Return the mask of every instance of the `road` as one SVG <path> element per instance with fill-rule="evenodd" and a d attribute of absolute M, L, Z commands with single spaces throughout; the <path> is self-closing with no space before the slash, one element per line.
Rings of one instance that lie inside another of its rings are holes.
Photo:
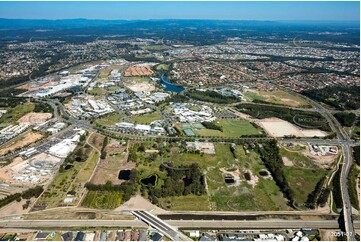
<path fill-rule="evenodd" d="M 240 220 L 165 220 L 164 222 L 175 228 L 218 228 L 225 229 L 229 228 L 240 229 L 286 229 L 313 228 L 336 229 L 340 228 L 338 222 L 334 220 L 293 220 L 272 219 L 268 220 L 260 220 L 256 221 Z M 0 220 L 0 228 L 63 228 L 86 227 L 130 227 L 145 228 L 149 225 L 139 220 L 20 220 L 11 219 L 9 220 Z M 360 223 L 356 221 L 355 226 L 360 229 Z"/>
<path fill-rule="evenodd" d="M 154 215 L 146 211 L 132 211 L 133 216 L 134 215 L 139 219 L 145 222 L 158 230 L 162 233 L 166 235 L 170 238 L 175 241 L 189 241 L 190 239 L 167 223 L 160 219 Z"/>

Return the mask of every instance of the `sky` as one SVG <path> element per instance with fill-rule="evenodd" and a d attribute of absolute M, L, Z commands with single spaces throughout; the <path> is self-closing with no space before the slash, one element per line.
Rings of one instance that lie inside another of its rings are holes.
<path fill-rule="evenodd" d="M 127 20 L 142 19 L 217 19 L 224 20 L 228 19 L 235 20 L 336 20 L 359 21 L 360 17 L 360 4 L 358 1 L 350 2 L 285 2 L 280 2 L 0 2 L 0 18 L 35 19 L 71 19 L 76 18 L 99 19 L 123 19 Z"/>

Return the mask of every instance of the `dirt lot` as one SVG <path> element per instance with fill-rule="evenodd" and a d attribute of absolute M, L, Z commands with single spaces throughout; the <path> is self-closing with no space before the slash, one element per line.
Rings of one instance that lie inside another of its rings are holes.
<path fill-rule="evenodd" d="M 91 182 L 97 184 L 103 184 L 107 182 L 105 181 L 110 181 L 114 184 L 119 184 L 123 181 L 118 179 L 119 170 L 130 170 L 135 168 L 136 164 L 132 162 L 127 162 L 127 158 L 126 147 L 119 144 L 119 142 L 115 140 L 111 140 L 107 146 L 105 150 L 107 154 L 106 159 L 101 159 L 99 164 L 97 167 Z"/>
<path fill-rule="evenodd" d="M 298 137 L 315 137 L 313 136 L 322 137 L 327 136 L 327 133 L 323 131 L 316 129 L 302 129 L 288 122 L 281 119 L 275 118 L 267 118 L 260 120 L 256 121 L 256 123 L 264 129 L 270 136 L 275 137 L 279 137 L 290 136 L 292 135 Z"/>
<path fill-rule="evenodd" d="M 127 82 L 129 83 L 125 83 L 124 85 L 134 92 L 149 92 L 155 90 L 155 86 L 152 84 L 148 82 L 134 83 L 136 82 Z"/>
<path fill-rule="evenodd" d="M 7 146 L 1 149 L 0 150 L 0 156 L 1 156 L 9 152 L 9 151 L 11 152 L 18 148 L 26 147 L 26 146 L 35 142 L 41 139 L 43 136 L 42 134 L 35 132 L 31 132 L 16 140 Z"/>
<path fill-rule="evenodd" d="M 1 168 L 0 169 L 0 181 L 5 182 L 10 182 L 10 184 L 12 180 L 9 175 L 9 169 L 10 169 L 14 166 L 23 162 L 23 159 L 20 157 L 18 157 L 14 159 L 12 163 L 8 165 Z"/>
<path fill-rule="evenodd" d="M 25 123 L 36 124 L 40 124 L 44 122 L 52 117 L 52 114 L 50 113 L 39 113 L 31 112 L 21 117 L 18 121 L 18 123 Z"/>
<path fill-rule="evenodd" d="M 139 67 L 129 67 L 129 68 L 125 70 L 124 75 L 125 77 L 134 76 L 148 76 L 153 74 L 153 71 L 147 66 L 141 66 Z"/>
<path fill-rule="evenodd" d="M 163 214 L 169 212 L 167 211 L 162 209 L 153 204 L 146 199 L 140 196 L 141 195 L 137 195 L 131 198 L 131 199 L 114 210 L 116 211 L 120 211 L 127 210 L 125 211 L 132 210 L 146 210 L 150 211 L 151 210 L 153 214 Z"/>
<path fill-rule="evenodd" d="M 24 210 L 22 206 L 26 203 L 26 200 L 24 199 L 19 202 L 15 201 L 5 206 L 0 209 L 0 217 L 12 215 L 20 215 L 29 212 L 30 208 L 30 207 Z M 30 203 L 31 205 L 35 200 L 35 198 L 32 198 Z"/>

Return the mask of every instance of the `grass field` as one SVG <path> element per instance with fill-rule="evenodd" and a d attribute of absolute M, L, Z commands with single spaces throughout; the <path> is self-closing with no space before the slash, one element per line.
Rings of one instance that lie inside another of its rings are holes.
<path fill-rule="evenodd" d="M 307 200 L 308 195 L 313 191 L 317 183 L 322 177 L 326 175 L 328 171 L 324 169 L 309 169 L 294 167 L 284 167 L 285 176 L 290 185 L 291 189 L 294 194 L 294 198 L 300 208 L 304 207 L 302 206 Z"/>
<path fill-rule="evenodd" d="M 185 196 L 166 198 L 160 198 L 161 207 L 172 210 L 206 210 L 235 211 L 252 210 L 287 210 L 288 208 L 281 192 L 278 187 L 272 179 L 266 179 L 260 176 L 258 172 L 266 168 L 256 152 L 252 151 L 248 154 L 244 151 L 242 146 L 237 146 L 236 151 L 237 160 L 232 154 L 229 143 L 215 143 L 216 154 L 212 155 L 181 152 L 179 146 L 171 147 L 170 151 L 161 156 L 159 154 L 154 162 L 145 162 L 147 154 L 138 151 L 138 164 L 137 169 L 141 178 L 148 177 L 155 174 L 160 178 L 159 181 L 165 178 L 165 173 L 159 170 L 160 163 L 171 161 L 174 167 L 178 167 L 190 165 L 193 163 L 198 163 L 205 174 L 207 180 L 209 199 L 211 203 L 208 207 L 208 199 L 202 196 L 200 197 L 196 196 L 192 197 Z M 240 186 L 234 187 L 227 186 L 222 175 L 221 168 L 238 168 L 242 171 L 243 169 L 250 169 L 254 175 L 258 177 L 258 182 L 254 188 L 246 182 L 241 171 L 240 175 L 241 181 Z M 157 186 L 161 186 L 158 181 Z M 198 203 L 203 204 L 199 207 Z"/>
<path fill-rule="evenodd" d="M 280 151 L 280 155 L 289 159 L 295 165 L 293 166 L 304 168 L 318 168 L 314 161 L 313 161 L 308 157 L 297 151 L 290 151 L 285 148 L 281 148 Z"/>
<path fill-rule="evenodd" d="M 113 114 L 115 113 L 104 116 L 99 119 L 97 119 L 94 121 L 96 125 L 97 124 L 103 126 L 111 126 L 121 121 L 119 120 L 124 117 L 124 114 Z"/>
<path fill-rule="evenodd" d="M 230 119 L 218 119 L 214 122 L 218 125 L 222 127 L 223 131 L 207 129 L 195 130 L 194 128 L 193 130 L 197 135 L 202 136 L 213 136 L 232 137 L 237 137 L 245 135 L 255 135 L 260 133 L 260 130 L 259 130 L 253 126 L 250 122 L 246 120 Z"/>
<path fill-rule="evenodd" d="M 176 197 L 176 196 L 164 198 L 160 198 L 159 201 L 160 206 L 165 209 L 170 210 L 182 210 L 187 211 L 191 210 L 196 211 L 210 211 L 210 205 L 208 200 L 208 196 L 204 195 L 202 196 L 190 195 L 186 195 L 188 196 L 184 196 Z"/>
<path fill-rule="evenodd" d="M 136 116 L 135 116 L 128 118 L 128 121 L 134 123 L 145 124 L 149 124 L 154 121 L 156 120 L 160 120 L 162 119 L 161 115 L 155 112 L 153 113 L 147 114 Z"/>
<path fill-rule="evenodd" d="M 125 82 L 135 81 L 133 82 L 140 83 L 144 82 L 148 82 L 151 80 L 147 77 L 124 77 L 122 78 L 126 81 Z"/>
<path fill-rule="evenodd" d="M 92 90 L 88 90 L 88 93 L 92 95 L 105 95 L 107 92 L 103 89 L 99 88 L 95 88 Z"/>
<path fill-rule="evenodd" d="M 168 64 L 161 64 L 157 66 L 156 65 L 156 70 L 159 71 L 168 71 L 170 67 L 170 65 Z"/>
<path fill-rule="evenodd" d="M 46 208 L 52 208 L 60 206 L 63 206 L 63 201 L 67 196 L 67 192 L 74 192 L 76 198 L 74 202 L 66 205 L 75 205 L 78 201 L 84 186 L 90 177 L 96 165 L 97 161 L 99 157 L 99 153 L 92 149 L 89 155 L 87 160 L 83 162 L 78 162 L 74 161 L 72 168 L 58 173 L 46 191 L 41 197 L 36 204 L 46 204 Z"/>
<path fill-rule="evenodd" d="M 303 99 L 297 96 L 291 94 L 285 91 L 279 90 L 274 90 L 276 91 L 266 92 L 262 91 L 258 92 L 245 92 L 244 95 L 249 101 L 260 100 L 279 105 L 283 105 L 295 107 L 309 107 L 310 105 Z"/>
<path fill-rule="evenodd" d="M 8 110 L 8 112 L 1 117 L 0 120 L 0 124 L 15 124 L 18 119 L 19 119 L 26 114 L 33 111 L 35 107 L 35 104 L 31 103 L 25 103 L 27 104 L 22 104 Z"/>
<path fill-rule="evenodd" d="M 88 192 L 82 203 L 82 206 L 91 208 L 104 209 L 114 209 L 121 205 L 122 203 L 122 193 L 119 191 L 88 191 Z"/>
<path fill-rule="evenodd" d="M 149 51 L 159 51 L 168 50 L 169 48 L 168 46 L 160 45 L 149 45 L 147 46 L 143 46 L 142 48 Z"/>

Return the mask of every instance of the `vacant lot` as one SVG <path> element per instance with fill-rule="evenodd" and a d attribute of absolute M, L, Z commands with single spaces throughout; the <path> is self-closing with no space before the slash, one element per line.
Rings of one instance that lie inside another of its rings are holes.
<path fill-rule="evenodd" d="M 16 150 L 27 146 L 41 139 L 43 136 L 42 134 L 35 132 L 31 132 L 21 136 L 17 137 L 17 139 L 12 142 L 12 143 L 1 149 L 0 150 L 0 156 L 5 154 L 9 152 L 12 152 Z"/>
<path fill-rule="evenodd" d="M 119 120 L 123 118 L 124 118 L 124 114 L 111 114 L 107 115 L 95 120 L 94 122 L 99 125 L 104 126 L 111 126 L 121 121 Z"/>
<path fill-rule="evenodd" d="M 259 91 L 248 91 L 244 93 L 244 94 L 246 98 L 247 99 L 251 101 L 258 100 L 267 102 L 278 105 L 284 105 L 294 107 L 309 107 L 310 105 L 303 99 L 297 96 L 291 94 L 285 91 L 280 90 L 276 90 L 274 91 L 266 92 L 262 91 L 258 92 Z"/>
<path fill-rule="evenodd" d="M 82 203 L 82 206 L 91 208 L 106 209 L 114 209 L 121 205 L 122 203 L 122 193 L 119 191 L 88 191 Z"/>
<path fill-rule="evenodd" d="M 35 104 L 31 103 L 27 103 L 25 104 L 21 104 L 13 108 L 9 109 L 7 113 L 3 115 L 0 119 L 0 124 L 14 124 L 23 116 L 28 113 L 33 111 L 35 107 Z"/>
<path fill-rule="evenodd" d="M 131 90 L 131 91 L 136 92 L 148 92 L 153 91 L 155 90 L 155 86 L 147 81 L 141 82 L 133 81 L 129 81 L 124 84 L 124 86 L 125 86 Z"/>
<path fill-rule="evenodd" d="M 236 147 L 236 159 L 231 150 L 231 145 L 228 143 L 215 143 L 215 155 L 188 153 L 183 151 L 184 147 L 180 145 L 173 144 L 162 149 L 162 154 L 153 154 L 142 152 L 137 152 L 137 168 L 140 179 L 146 178 L 153 175 L 158 177 L 155 187 L 162 186 L 165 178 L 165 174 L 160 167 L 162 163 L 171 162 L 173 167 L 181 167 L 188 166 L 194 163 L 198 163 L 205 175 L 208 188 L 208 199 L 204 196 L 194 196 L 187 198 L 189 196 L 171 197 L 158 199 L 158 205 L 166 209 L 177 210 L 222 210 L 226 211 L 261 210 L 287 210 L 288 208 L 281 192 L 278 187 L 272 179 L 261 177 L 262 176 L 258 173 L 266 168 L 256 152 L 253 151 L 246 153 L 241 145 Z M 232 171 L 237 169 L 240 171 L 237 178 L 241 182 L 237 185 L 227 185 L 222 170 L 228 170 Z M 252 181 L 246 181 L 244 174 L 247 171 L 253 174 Z M 145 149 L 159 145 L 148 142 L 144 143 Z M 198 207 L 198 202 L 203 205 Z"/>
<path fill-rule="evenodd" d="M 147 66 L 139 66 L 137 67 L 129 67 L 129 68 L 125 70 L 124 75 L 125 77 L 136 76 L 148 76 L 153 74 L 153 71 Z"/>
<path fill-rule="evenodd" d="M 300 137 L 323 137 L 327 136 L 327 133 L 318 129 L 304 129 L 299 127 L 284 120 L 277 118 L 265 118 L 267 119 L 257 120 L 256 123 L 262 127 L 270 136 L 275 137 L 293 136 Z"/>
<path fill-rule="evenodd" d="M 197 135 L 202 136 L 212 136 L 233 137 L 237 137 L 245 135 L 255 135 L 260 134 L 261 130 L 258 129 L 253 126 L 250 122 L 245 120 L 231 119 L 218 119 L 214 122 L 221 127 L 223 131 L 207 129 L 206 128 L 199 130 L 194 130 Z"/>
<path fill-rule="evenodd" d="M 299 207 L 303 208 L 308 196 L 314 189 L 318 181 L 330 171 L 326 171 L 328 170 L 317 168 L 312 169 L 308 168 L 302 168 L 291 166 L 287 167 L 284 167 L 285 176 L 294 194 L 294 198 Z"/>
<path fill-rule="evenodd" d="M 182 196 L 178 197 L 176 196 L 164 198 L 160 198 L 159 201 L 159 206 L 163 208 L 169 210 L 187 211 L 190 207 L 191 209 L 197 211 L 207 211 L 211 210 L 210 204 L 209 201 L 208 196 L 205 195 L 201 196 L 191 195 L 187 195 L 189 196 Z"/>
<path fill-rule="evenodd" d="M 143 124 L 149 124 L 154 121 L 157 120 L 161 120 L 162 118 L 160 114 L 156 113 L 150 113 L 152 114 L 147 114 L 136 116 L 134 116 L 128 119 L 129 122 Z"/>
<path fill-rule="evenodd" d="M 120 145 L 118 141 L 114 140 L 111 140 L 105 149 L 107 155 L 105 159 L 101 159 L 96 169 L 91 181 L 94 184 L 104 184 L 108 181 L 110 181 L 114 184 L 119 184 L 123 181 L 118 178 L 120 170 L 130 170 L 135 168 L 135 163 L 131 162 L 127 162 L 126 147 Z"/>
<path fill-rule="evenodd" d="M 23 116 L 18 120 L 18 123 L 28 123 L 33 125 L 36 124 L 40 124 L 44 122 L 52 117 L 52 114 L 50 113 L 40 113 L 30 112 Z"/>

